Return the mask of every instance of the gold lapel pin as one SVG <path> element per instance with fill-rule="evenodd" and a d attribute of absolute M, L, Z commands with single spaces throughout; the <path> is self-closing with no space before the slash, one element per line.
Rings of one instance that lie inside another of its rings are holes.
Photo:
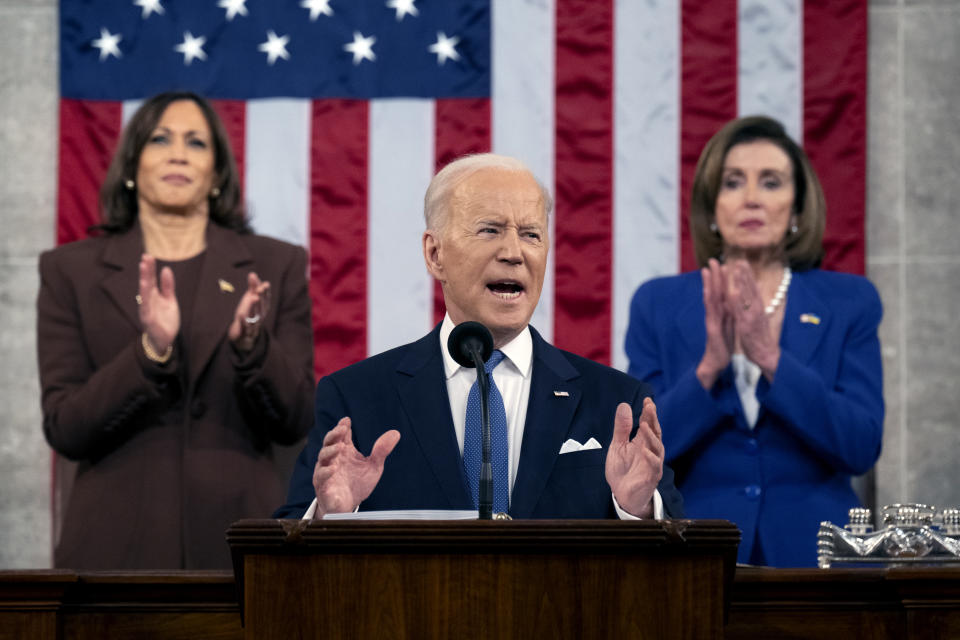
<path fill-rule="evenodd" d="M 800 323 L 807 323 L 816 325 L 820 325 L 821 319 L 817 315 L 808 313 L 800 314 Z"/>
<path fill-rule="evenodd" d="M 553 393 L 555 397 L 569 397 L 569 392 L 565 391 L 554 390 Z"/>
<path fill-rule="evenodd" d="M 221 278 L 218 282 L 221 292 L 228 292 L 232 293 L 235 290 L 233 285 L 229 282 Z"/>

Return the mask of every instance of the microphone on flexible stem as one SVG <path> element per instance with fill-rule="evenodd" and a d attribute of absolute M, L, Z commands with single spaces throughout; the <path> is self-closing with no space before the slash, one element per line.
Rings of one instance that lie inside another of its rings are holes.
<path fill-rule="evenodd" d="M 470 321 L 457 325 L 450 334 L 447 345 L 449 353 L 457 363 L 465 367 L 477 369 L 477 377 L 481 403 L 482 462 L 479 478 L 478 497 L 479 519 L 492 519 L 493 501 L 493 482 L 491 456 L 491 437 L 489 417 L 489 400 L 488 396 L 489 380 L 483 365 L 493 352 L 493 339 L 489 330 L 481 323 Z"/>

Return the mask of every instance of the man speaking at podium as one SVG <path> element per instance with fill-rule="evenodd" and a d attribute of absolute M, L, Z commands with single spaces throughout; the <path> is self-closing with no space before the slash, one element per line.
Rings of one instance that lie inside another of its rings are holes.
<path fill-rule="evenodd" d="M 519 160 L 490 153 L 465 157 L 448 164 L 432 180 L 425 196 L 426 229 L 421 240 L 427 269 L 441 284 L 447 312 L 442 323 L 419 341 L 376 355 L 321 379 L 315 393 L 315 423 L 293 473 L 287 502 L 274 516 L 320 518 L 329 513 L 375 510 L 476 509 L 480 458 L 480 412 L 475 369 L 458 365 L 446 347 L 453 327 L 469 320 L 484 324 L 492 334 L 494 350 L 484 367 L 490 374 L 489 408 L 494 512 L 507 512 L 512 518 L 682 518 L 682 499 L 665 464 L 661 433 L 649 387 L 623 373 L 553 347 L 528 324 L 540 296 L 547 261 L 550 195 Z"/>

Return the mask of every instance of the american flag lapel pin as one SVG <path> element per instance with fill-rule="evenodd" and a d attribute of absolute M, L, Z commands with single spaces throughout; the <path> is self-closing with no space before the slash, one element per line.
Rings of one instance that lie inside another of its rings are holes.
<path fill-rule="evenodd" d="M 569 397 L 569 392 L 566 391 L 554 390 L 553 393 L 555 397 Z"/>

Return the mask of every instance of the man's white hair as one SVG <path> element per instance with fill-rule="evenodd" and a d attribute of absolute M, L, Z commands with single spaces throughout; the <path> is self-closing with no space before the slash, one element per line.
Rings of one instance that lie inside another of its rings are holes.
<path fill-rule="evenodd" d="M 446 221 L 449 199 L 456 187 L 464 180 L 478 171 L 486 169 L 496 169 L 528 173 L 533 177 L 542 195 L 546 215 L 549 217 L 553 207 L 553 200 L 549 192 L 544 186 L 532 173 L 522 161 L 513 157 L 489 153 L 483 153 L 463 156 L 449 163 L 434 176 L 429 185 L 424 198 L 424 213 L 427 229 L 438 231 L 442 229 Z"/>

